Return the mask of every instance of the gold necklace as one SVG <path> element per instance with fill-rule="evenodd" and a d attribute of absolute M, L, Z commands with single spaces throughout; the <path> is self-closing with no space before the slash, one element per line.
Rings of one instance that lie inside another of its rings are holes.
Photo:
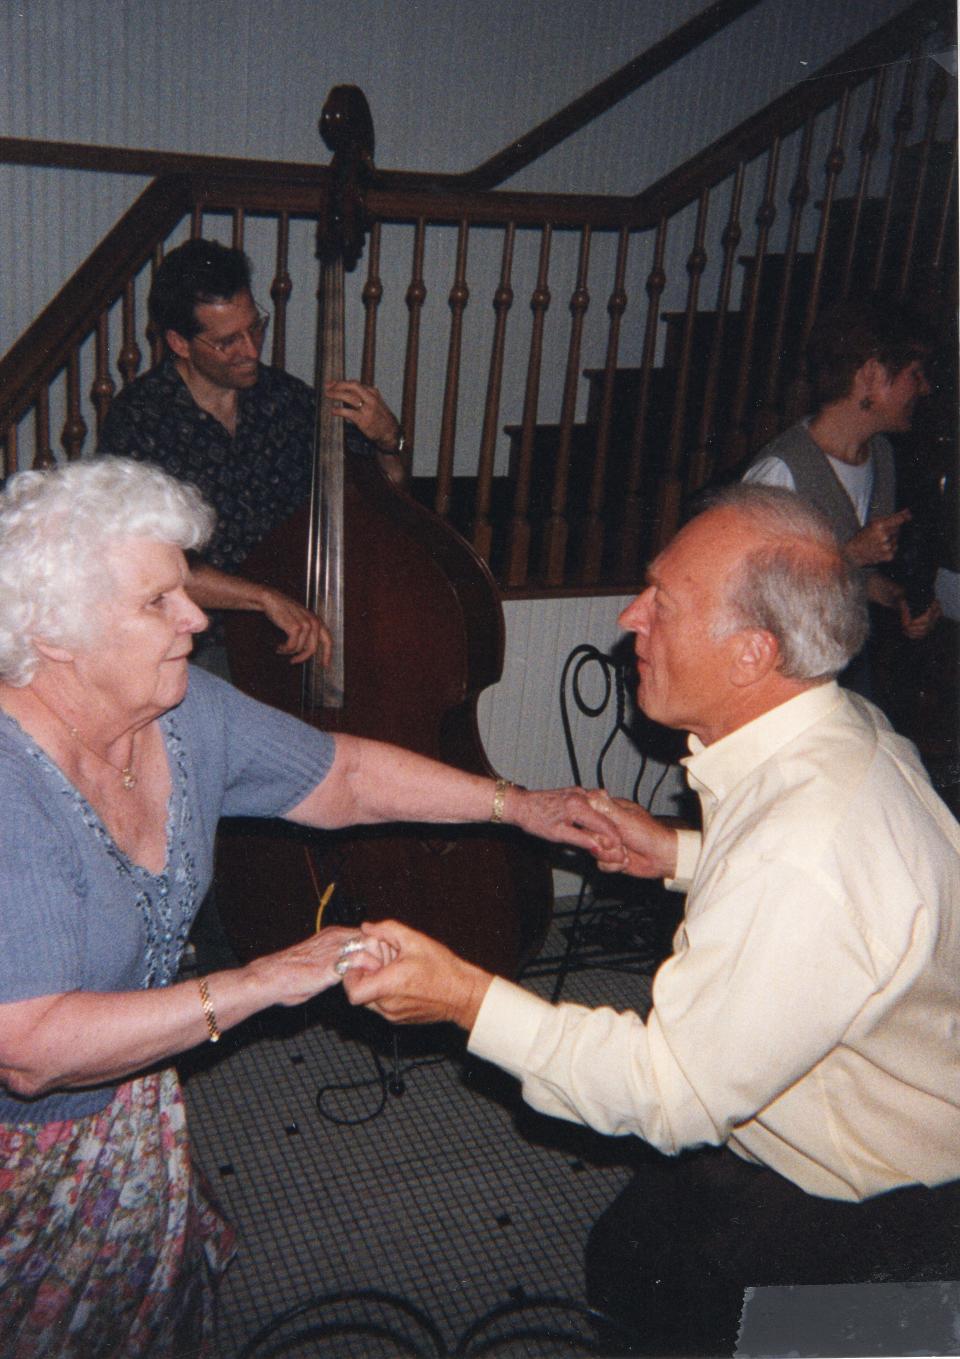
<path fill-rule="evenodd" d="M 138 778 L 132 767 L 132 745 L 131 749 L 131 763 L 119 768 L 100 754 L 85 742 L 76 727 L 72 725 L 60 714 L 50 707 L 36 691 L 31 689 L 32 696 L 64 726 L 78 744 L 91 755 L 109 768 L 120 777 L 122 788 L 127 791 L 131 791 L 137 786 Z"/>

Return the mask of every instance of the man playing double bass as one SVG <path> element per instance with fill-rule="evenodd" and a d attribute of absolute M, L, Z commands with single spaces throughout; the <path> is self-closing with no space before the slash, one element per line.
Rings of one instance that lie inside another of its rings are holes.
<path fill-rule="evenodd" d="M 153 462 L 179 479 L 195 484 L 217 512 L 218 524 L 202 561 L 193 562 L 189 590 L 195 602 L 205 609 L 247 609 L 261 611 L 285 636 L 277 651 L 300 663 L 317 653 L 327 662 L 332 641 L 322 619 L 282 592 L 236 574 L 252 549 L 307 501 L 310 493 L 315 423 L 315 393 L 299 379 L 259 361 L 270 317 L 252 299 L 250 262 L 242 251 L 197 238 L 169 252 L 157 272 L 147 301 L 151 325 L 167 346 L 164 361 L 125 388 L 112 403 L 100 434 L 99 451 Z M 353 450 L 377 456 L 389 476 L 401 475 L 402 430 L 377 389 L 352 380 L 328 384 L 325 394 L 346 424 L 346 440 Z M 222 628 L 215 616 L 206 642 L 197 649 L 196 661 L 223 675 L 227 667 Z"/>

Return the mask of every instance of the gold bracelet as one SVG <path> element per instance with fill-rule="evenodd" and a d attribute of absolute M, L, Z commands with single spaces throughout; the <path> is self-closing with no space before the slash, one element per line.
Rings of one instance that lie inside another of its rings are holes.
<path fill-rule="evenodd" d="M 502 823 L 507 789 L 513 786 L 511 782 L 499 777 L 495 782 L 494 794 L 490 822 L 495 823 Z"/>
<path fill-rule="evenodd" d="M 199 977 L 198 982 L 201 1004 L 206 1022 L 211 1043 L 217 1043 L 222 1036 L 218 1026 L 216 1014 L 205 977 Z"/>

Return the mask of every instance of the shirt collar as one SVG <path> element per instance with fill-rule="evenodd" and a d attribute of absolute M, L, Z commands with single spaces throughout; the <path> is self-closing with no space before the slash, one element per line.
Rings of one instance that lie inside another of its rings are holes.
<path fill-rule="evenodd" d="M 161 362 L 160 371 L 166 393 L 175 403 L 193 411 L 202 410 L 197 404 L 188 386 L 176 366 L 173 355 L 168 353 Z M 246 388 L 238 390 L 238 410 L 243 407 L 245 398 L 261 384 L 263 367 L 261 363 L 258 367 L 257 382 L 254 388 Z"/>
<path fill-rule="evenodd" d="M 708 746 L 692 733 L 688 738 L 689 755 L 680 761 L 686 768 L 691 786 L 708 794 L 719 801 L 744 777 L 812 725 L 819 721 L 843 701 L 843 692 L 834 680 L 813 686 Z"/>

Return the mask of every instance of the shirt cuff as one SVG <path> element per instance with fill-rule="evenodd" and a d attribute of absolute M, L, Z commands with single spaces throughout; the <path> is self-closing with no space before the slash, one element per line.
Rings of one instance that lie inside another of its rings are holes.
<path fill-rule="evenodd" d="M 494 977 L 485 995 L 468 1040 L 468 1050 L 473 1054 L 499 1065 L 513 1074 L 520 1074 L 526 1067 L 528 1055 L 535 1045 L 536 1036 L 545 1014 L 553 1011 L 554 1007 L 544 999 L 500 977 Z"/>
<path fill-rule="evenodd" d="M 675 875 L 664 880 L 665 887 L 670 890 L 682 892 L 687 891 L 692 880 L 701 849 L 702 837 L 699 831 L 681 829 L 677 830 L 677 861 Z"/>

